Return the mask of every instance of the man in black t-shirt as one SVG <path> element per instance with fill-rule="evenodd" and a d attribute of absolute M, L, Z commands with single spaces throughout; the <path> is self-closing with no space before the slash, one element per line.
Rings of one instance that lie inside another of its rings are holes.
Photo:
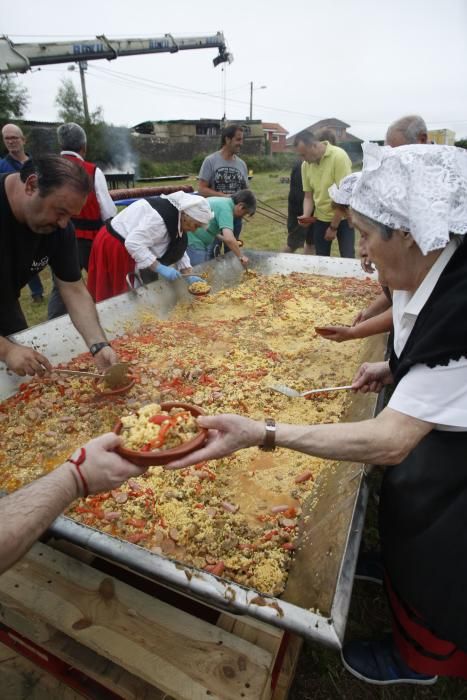
<path fill-rule="evenodd" d="M 47 156 L 26 163 L 20 173 L 0 175 L 0 360 L 19 376 L 41 374 L 52 368 L 46 357 L 31 348 L 25 347 L 11 341 L 4 337 L 28 327 L 19 303 L 20 289 L 36 274 L 49 264 L 56 277 L 59 290 L 73 323 L 87 344 L 99 369 L 104 369 L 118 360 L 111 348 L 99 323 L 95 305 L 82 280 L 74 231 L 70 219 L 81 211 L 90 190 L 90 182 L 86 171 L 74 163 L 59 156 Z"/>
<path fill-rule="evenodd" d="M 311 249 L 313 245 L 312 226 L 307 228 L 299 225 L 297 218 L 303 214 L 303 200 L 304 196 L 301 171 L 302 161 L 301 159 L 295 162 L 290 175 L 290 186 L 288 198 L 288 207 L 287 228 L 288 234 L 287 243 L 282 252 L 293 253 L 299 248 L 306 246 L 306 252 L 310 254 L 314 253 Z"/>

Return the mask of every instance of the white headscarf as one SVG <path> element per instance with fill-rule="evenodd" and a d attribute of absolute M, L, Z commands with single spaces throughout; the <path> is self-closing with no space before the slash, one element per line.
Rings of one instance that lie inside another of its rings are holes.
<path fill-rule="evenodd" d="M 353 191 L 361 175 L 360 171 L 348 175 L 343 178 L 338 187 L 335 183 L 327 190 L 333 202 L 340 205 L 349 205 Z"/>
<path fill-rule="evenodd" d="M 431 251 L 443 248 L 448 244 L 450 233 L 467 234 L 467 150 L 450 146 L 414 144 L 395 148 L 381 147 L 374 143 L 364 143 L 362 147 L 364 156 L 362 175 L 354 189 L 350 204 L 355 211 L 392 228 L 409 232 L 425 256 Z"/>
<path fill-rule="evenodd" d="M 173 206 L 175 206 L 179 212 L 179 235 L 182 235 L 181 226 L 181 213 L 184 212 L 193 219 L 201 224 L 208 224 L 213 216 L 213 213 L 206 199 L 200 195 L 190 194 L 182 191 L 178 191 L 167 195 L 160 196 L 169 200 Z"/>

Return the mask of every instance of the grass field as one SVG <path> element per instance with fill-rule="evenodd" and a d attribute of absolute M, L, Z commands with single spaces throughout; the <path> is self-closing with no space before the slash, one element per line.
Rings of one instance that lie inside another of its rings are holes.
<path fill-rule="evenodd" d="M 381 688 L 363 683 L 355 679 L 343 669 L 338 654 L 317 645 L 305 643 L 290 696 L 290 700 L 455 700 L 467 700 L 467 683 L 455 680 L 441 680 L 434 686 L 425 688 L 418 686 L 398 686 Z M 347 633 L 347 638 L 375 638 L 390 629 L 390 617 L 381 586 L 356 581 L 354 589 Z M 252 221 L 245 224 L 242 235 L 246 247 L 264 250 L 280 251 L 286 243 L 286 228 L 257 214 Z M 287 213 L 288 185 L 280 183 L 280 177 L 289 173 L 256 174 L 250 185 L 261 201 Z M 46 304 L 31 304 L 29 290 L 26 286 L 21 297 L 22 306 L 30 325 L 46 320 L 47 314 Z M 368 546 L 373 547 L 377 544 L 376 526 L 377 510 L 374 498 L 370 498 L 370 504 L 364 540 Z M 50 289 L 50 275 L 47 268 L 41 275 L 47 294 Z M 371 480 L 377 492 L 379 476 L 376 471 Z M 189 184 L 197 185 L 194 178 Z M 333 255 L 338 252 L 333 245 Z"/>

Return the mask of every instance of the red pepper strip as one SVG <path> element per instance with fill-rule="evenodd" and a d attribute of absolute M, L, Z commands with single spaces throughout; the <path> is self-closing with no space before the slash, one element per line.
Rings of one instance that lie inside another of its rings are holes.
<path fill-rule="evenodd" d="M 155 415 L 150 418 L 149 418 L 148 422 L 153 424 L 160 425 L 166 421 L 170 420 L 170 416 L 166 415 L 158 414 L 159 415 Z"/>
<path fill-rule="evenodd" d="M 277 530 L 270 530 L 263 535 L 262 539 L 268 541 L 269 541 L 275 536 L 279 534 L 279 531 Z"/>
<path fill-rule="evenodd" d="M 297 516 L 297 512 L 296 508 L 292 507 L 291 507 L 287 510 L 279 514 L 283 517 L 291 519 L 296 517 Z"/>
<path fill-rule="evenodd" d="M 146 524 L 146 520 L 143 519 L 129 518 L 124 522 L 127 524 L 137 528 L 144 528 Z"/>
<path fill-rule="evenodd" d="M 225 568 L 225 564 L 222 560 L 213 565 L 209 565 L 205 567 L 205 571 L 206 571 L 217 576 L 221 576 Z"/>
<path fill-rule="evenodd" d="M 162 446 L 169 430 L 176 425 L 178 418 L 181 417 L 185 418 L 191 416 L 191 413 L 182 411 L 175 414 L 175 415 L 167 417 L 168 419 L 163 422 L 160 429 L 158 436 L 153 440 L 149 444 L 149 449 L 144 445 L 144 451 L 149 451 L 152 449 L 157 448 Z"/>
<path fill-rule="evenodd" d="M 290 542 L 286 542 L 281 545 L 284 550 L 292 551 L 296 549 L 296 547 L 294 543 Z"/>

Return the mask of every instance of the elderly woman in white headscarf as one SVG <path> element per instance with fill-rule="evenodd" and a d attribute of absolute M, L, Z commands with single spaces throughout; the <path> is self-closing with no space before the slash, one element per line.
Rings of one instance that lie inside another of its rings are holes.
<path fill-rule="evenodd" d="M 191 263 L 186 251 L 188 243 L 187 232 L 207 225 L 212 217 L 212 212 L 205 198 L 180 191 L 173 194 L 149 197 L 134 202 L 101 228 L 94 241 L 90 257 L 87 286 L 96 303 L 126 291 L 133 272 L 138 278 L 141 272 L 156 273 L 170 282 L 183 276 L 189 284 L 200 279 L 191 275 Z"/>
<path fill-rule="evenodd" d="M 467 151 L 448 146 L 414 145 L 391 149 L 369 144 L 364 148 L 364 170 L 351 199 L 354 223 L 361 232 L 364 249 L 393 291 L 394 349 L 389 362 L 362 365 L 353 383 L 354 390 L 377 391 L 385 384 L 395 385 L 389 404 L 374 419 L 347 424 L 311 425 L 276 424 L 273 418 L 257 421 L 234 415 L 205 416 L 197 420 L 210 431 L 207 445 L 187 458 L 173 463 L 169 468 L 180 468 L 192 463 L 217 458 L 246 447 L 286 448 L 330 459 L 379 464 L 385 468 L 380 504 L 380 534 L 387 589 L 394 619 L 393 635 L 381 641 L 353 642 L 343 648 L 344 665 L 359 678 L 374 683 L 434 683 L 438 675 L 467 676 L 467 244 L 462 236 L 467 232 Z"/>

